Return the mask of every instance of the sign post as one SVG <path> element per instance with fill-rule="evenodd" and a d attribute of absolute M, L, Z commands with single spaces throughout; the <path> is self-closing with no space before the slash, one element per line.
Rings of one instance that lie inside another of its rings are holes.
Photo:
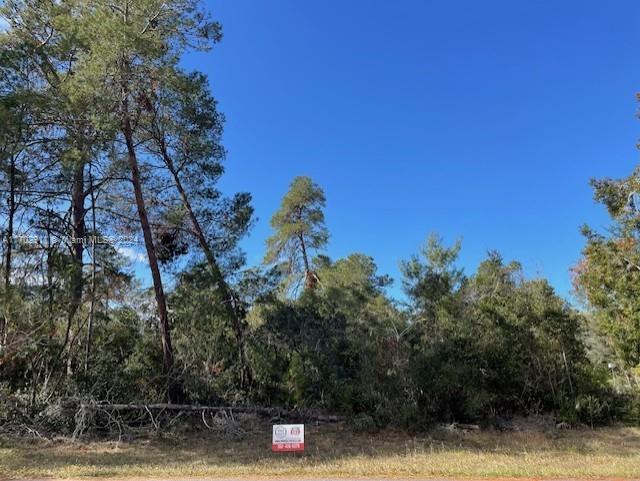
<path fill-rule="evenodd" d="M 304 451 L 304 424 L 288 424 L 284 425 L 273 425 L 272 444 L 272 452 L 293 452 Z"/>

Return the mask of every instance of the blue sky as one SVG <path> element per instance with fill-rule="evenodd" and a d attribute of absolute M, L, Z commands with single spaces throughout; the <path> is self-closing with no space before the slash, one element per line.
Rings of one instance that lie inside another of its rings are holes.
<path fill-rule="evenodd" d="M 497 249 L 508 259 L 521 260 L 528 275 L 545 275 L 563 296 L 571 293 L 569 269 L 578 259 L 583 242 L 578 229 L 584 223 L 603 228 L 607 222 L 604 210 L 593 202 L 589 178 L 628 175 L 639 159 L 636 144 L 640 131 L 635 94 L 639 89 L 640 4 L 636 1 L 531 1 L 327 0 L 320 2 L 285 0 L 210 0 L 206 5 L 224 27 L 224 39 L 212 52 L 189 55 L 184 65 L 205 71 L 227 120 L 224 142 L 229 152 L 222 188 L 227 192 L 250 191 L 259 221 L 243 245 L 250 263 L 259 263 L 270 231 L 268 222 L 295 175 L 309 175 L 326 190 L 326 218 L 331 237 L 328 254 L 336 258 L 360 251 L 375 258 L 380 270 L 396 278 L 395 294 L 399 292 L 399 262 L 418 250 L 429 232 L 436 231 L 450 242 L 461 236 L 463 243 L 460 264 L 471 273 L 489 249 Z"/>

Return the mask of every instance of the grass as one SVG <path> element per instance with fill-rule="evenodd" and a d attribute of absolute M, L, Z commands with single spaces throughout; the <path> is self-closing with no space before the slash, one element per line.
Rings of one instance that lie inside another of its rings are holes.
<path fill-rule="evenodd" d="M 413 436 L 398 431 L 388 430 L 372 434 L 354 434 L 342 426 L 307 426 L 305 454 L 274 454 L 270 452 L 270 431 L 254 433 L 242 441 L 230 442 L 202 434 L 181 438 L 156 438 L 125 443 L 103 442 L 74 443 L 62 439 L 28 444 L 6 440 L 0 444 L 0 478 L 44 478 L 65 479 L 98 477 L 118 479 L 129 478 L 183 478 L 278 477 L 282 476 L 314 478 L 324 477 L 427 478 L 627 478 L 640 478 L 640 429 L 624 427 L 546 432 L 531 431 L 502 433 L 491 431 L 476 431 L 465 433 L 439 431 Z"/>

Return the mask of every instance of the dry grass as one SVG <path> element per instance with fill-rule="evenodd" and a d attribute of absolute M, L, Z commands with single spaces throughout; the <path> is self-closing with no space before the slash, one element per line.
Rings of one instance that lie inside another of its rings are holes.
<path fill-rule="evenodd" d="M 204 435 L 192 436 L 181 439 L 156 439 L 117 444 L 112 442 L 72 443 L 65 440 L 27 444 L 5 441 L 0 446 L 0 478 L 56 478 L 60 479 L 98 477 L 119 479 L 136 477 L 155 478 L 184 478 L 275 477 L 284 475 L 294 477 L 312 477 L 495 478 L 640 478 L 640 429 L 623 427 L 573 431 L 539 432 L 534 431 L 502 433 L 486 431 L 464 433 L 439 431 L 417 436 L 389 430 L 370 435 L 353 433 L 341 426 L 307 426 L 307 451 L 303 454 L 271 454 L 270 449 L 270 432 L 255 433 L 240 442 L 227 442 Z"/>

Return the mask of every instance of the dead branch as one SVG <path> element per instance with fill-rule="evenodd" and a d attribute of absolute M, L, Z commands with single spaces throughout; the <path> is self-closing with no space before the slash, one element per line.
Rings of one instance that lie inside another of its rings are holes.
<path fill-rule="evenodd" d="M 81 403 L 79 408 L 83 409 L 109 411 L 143 411 L 147 412 L 167 410 L 172 411 L 199 412 L 199 411 L 239 413 L 251 414 L 279 418 L 293 417 L 292 418 L 321 422 L 339 422 L 345 419 L 341 416 L 318 413 L 307 410 L 289 410 L 273 407 L 249 406 L 206 406 L 186 404 L 175 404 L 163 403 L 143 404 L 131 403 L 127 404 L 109 403 Z"/>

